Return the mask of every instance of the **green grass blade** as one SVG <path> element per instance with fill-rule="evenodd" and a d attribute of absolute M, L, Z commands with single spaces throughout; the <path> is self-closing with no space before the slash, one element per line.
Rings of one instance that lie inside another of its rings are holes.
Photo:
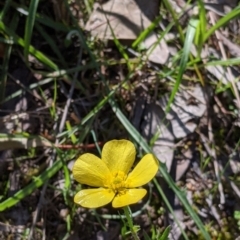
<path fill-rule="evenodd" d="M 125 50 L 123 46 L 120 42 L 116 37 L 114 31 L 111 26 L 109 20 L 106 18 L 108 24 L 111 31 L 111 32 L 113 39 L 114 42 L 118 50 L 125 60 L 129 70 L 131 70 L 131 62 L 130 64 L 128 55 Z"/>
<path fill-rule="evenodd" d="M 29 8 L 29 12 L 26 23 L 25 27 L 24 42 L 24 55 L 27 62 L 28 58 L 28 57 L 30 45 L 32 35 L 33 27 L 34 26 L 36 13 L 39 1 L 40 0 L 31 0 Z"/>
<path fill-rule="evenodd" d="M 68 32 L 71 30 L 70 28 L 59 22 L 56 22 L 52 19 L 45 15 L 43 15 L 36 13 L 35 18 L 35 20 L 43 25 L 53 29 L 57 31 Z M 29 13 L 27 8 L 24 6 L 14 3 L 12 3 L 12 8 L 13 6 L 16 10 L 18 12 L 26 16 L 28 16 Z"/>
<path fill-rule="evenodd" d="M 178 30 L 180 37 L 180 39 L 183 43 L 184 41 L 184 37 L 182 28 L 179 22 L 179 18 L 175 12 L 171 5 L 171 3 L 169 3 L 169 0 L 163 0 L 163 4 L 164 4 L 167 10 L 168 11 L 169 11 L 172 16 L 173 20 L 174 23 Z"/>
<path fill-rule="evenodd" d="M 172 216 L 174 220 L 177 224 L 182 233 L 183 237 L 187 240 L 189 240 L 188 236 L 187 235 L 184 230 L 183 230 L 181 225 L 176 217 L 174 213 L 174 210 L 172 208 L 161 187 L 156 179 L 153 179 L 153 181 L 161 196 L 167 207 L 172 215 Z"/>
<path fill-rule="evenodd" d="M 48 44 L 52 49 L 54 53 L 55 53 L 57 57 L 60 61 L 62 65 L 62 66 L 66 67 L 67 65 L 65 60 L 64 59 L 64 58 L 61 53 L 58 46 L 56 44 L 52 38 L 44 29 L 40 24 L 36 23 L 36 27 L 39 32 L 44 38 Z"/>
<path fill-rule="evenodd" d="M 197 26 L 195 34 L 195 41 L 194 41 L 198 51 L 198 52 L 199 57 L 204 43 L 204 36 L 206 32 L 206 28 L 207 24 L 206 19 L 206 11 L 203 3 L 202 0 L 198 0 L 199 12 L 199 24 Z"/>
<path fill-rule="evenodd" d="M 87 11 L 89 15 L 91 14 L 92 10 L 92 8 L 93 2 L 88 0 L 84 0 L 84 3 Z"/>
<path fill-rule="evenodd" d="M 162 16 L 160 16 L 156 18 L 150 25 L 150 26 L 143 31 L 141 33 L 136 40 L 132 43 L 132 47 L 135 48 L 145 39 L 146 39 L 146 38 L 154 29 L 162 18 Z M 173 23 L 172 25 L 174 25 Z"/>
<path fill-rule="evenodd" d="M 34 179 L 29 185 L 24 188 L 20 190 L 11 197 L 0 203 L 0 212 L 1 212 L 15 205 L 20 201 L 30 194 L 36 189 L 40 187 L 48 180 L 54 176 L 61 168 L 63 164 L 61 160 L 59 160 L 55 162 L 54 163 L 51 167 L 46 170 L 39 176 L 35 178 Z"/>
<path fill-rule="evenodd" d="M 4 14 L 5 16 L 11 4 L 11 0 L 7 0 L 5 3 L 4 5 L 3 3 L 3 8 L 1 12 L 0 13 L 0 21 L 2 21 L 4 17 Z"/>
<path fill-rule="evenodd" d="M 29 48 L 29 52 L 49 68 L 53 70 L 58 70 L 58 66 L 54 63 L 46 56 L 42 53 L 30 45 Z M 6 33 L 9 37 L 11 36 L 14 43 L 19 45 L 25 48 L 25 41 L 16 34 L 10 29 L 2 22 L 0 22 L 0 32 L 2 31 Z"/>
<path fill-rule="evenodd" d="M 217 66 L 215 65 L 227 66 L 240 65 L 240 58 L 231 58 L 233 59 L 222 60 L 210 61 L 204 64 L 206 66 Z"/>
<path fill-rule="evenodd" d="M 179 73 L 178 74 L 174 87 L 172 91 L 166 108 L 166 112 L 169 112 L 170 108 L 171 105 L 179 88 L 182 78 L 182 77 L 187 66 L 189 56 L 195 33 L 198 23 L 199 25 L 199 20 L 197 20 L 191 19 L 188 25 L 183 51 L 180 63 Z"/>
<path fill-rule="evenodd" d="M 223 17 L 216 22 L 217 23 L 213 25 L 205 34 L 204 38 L 204 42 L 206 42 L 208 39 L 216 30 L 225 25 L 230 21 L 235 18 L 240 16 L 240 6 L 238 6 L 238 7 L 234 9 Z"/>
<path fill-rule="evenodd" d="M 3 59 L 2 70 L 0 74 L 0 102 L 2 102 L 4 100 L 5 96 L 5 91 L 7 80 L 7 75 L 9 64 L 10 54 L 11 56 L 12 45 L 8 44 L 10 45 L 4 45 L 6 46 L 5 51 L 4 57 Z"/>
<path fill-rule="evenodd" d="M 168 236 L 170 232 L 171 229 L 169 225 L 164 231 L 160 238 L 158 239 L 161 240 L 168 240 L 169 239 Z"/>

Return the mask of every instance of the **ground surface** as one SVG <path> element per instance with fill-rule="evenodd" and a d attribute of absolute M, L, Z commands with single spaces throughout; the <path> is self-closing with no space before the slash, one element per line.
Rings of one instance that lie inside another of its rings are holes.
<path fill-rule="evenodd" d="M 189 6 L 183 1 L 163 1 L 155 6 L 149 1 L 98 1 L 103 7 L 99 12 L 93 1 L 9 1 L 0 4 L 1 13 L 0 18 L 0 170 L 0 239 L 131 239 L 126 221 L 121 216 L 124 211 L 113 209 L 110 205 L 94 210 L 79 207 L 73 201 L 73 195 L 83 187 L 73 180 L 71 169 L 74 162 L 81 153 L 90 152 L 99 156 L 104 143 L 112 139 L 130 139 L 137 148 L 137 159 L 152 149 L 158 159 L 164 162 L 154 181 L 145 187 L 149 193 L 141 202 L 131 207 L 134 224 L 140 226 L 138 233 L 140 239 L 159 239 L 166 228 L 170 226 L 169 239 L 237 239 L 240 235 L 240 180 L 239 123 L 240 100 L 239 96 L 240 56 L 240 9 L 237 1 L 207 1 L 204 6 L 201 1 L 190 1 Z M 148 50 L 158 38 L 159 42 L 152 50 Z M 112 28 L 107 27 L 110 21 Z M 150 33 L 154 28 L 155 34 Z"/>

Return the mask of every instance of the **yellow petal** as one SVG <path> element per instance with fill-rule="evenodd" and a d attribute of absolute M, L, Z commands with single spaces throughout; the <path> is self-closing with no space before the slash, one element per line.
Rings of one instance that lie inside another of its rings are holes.
<path fill-rule="evenodd" d="M 97 189 L 88 189 L 82 190 L 76 194 L 74 198 L 74 202 L 84 207 L 89 208 L 97 208 L 105 205 L 111 202 L 114 197 L 115 193 L 112 191 L 108 189 L 99 188 Z"/>
<path fill-rule="evenodd" d="M 112 205 L 115 209 L 116 208 L 127 206 L 131 204 L 137 203 L 140 200 L 146 195 L 147 191 L 144 189 L 130 189 L 126 190 L 125 194 L 117 195 L 116 196 L 113 200 Z"/>
<path fill-rule="evenodd" d="M 103 146 L 102 153 L 102 159 L 106 164 L 111 172 L 123 171 L 126 175 L 127 174 L 132 166 L 135 159 L 136 154 L 136 150 L 135 147 L 132 142 L 131 142 L 127 140 L 113 140 L 108 142 Z"/>
<path fill-rule="evenodd" d="M 158 170 L 159 164 L 158 160 L 151 154 L 146 154 L 136 166 L 133 170 L 128 176 L 126 182 L 126 186 L 129 188 L 133 188 L 141 186 L 149 182 L 156 174 Z"/>
<path fill-rule="evenodd" d="M 90 186 L 100 187 L 104 187 L 104 185 L 106 182 L 106 178 L 108 178 L 110 174 L 110 172 L 108 168 L 104 162 L 93 154 L 86 153 L 86 154 L 81 155 L 76 161 L 74 165 L 72 170 L 74 179 L 82 184 L 86 184 Z"/>

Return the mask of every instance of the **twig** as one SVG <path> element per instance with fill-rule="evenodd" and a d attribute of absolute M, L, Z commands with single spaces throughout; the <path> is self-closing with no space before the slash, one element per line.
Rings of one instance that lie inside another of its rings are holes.
<path fill-rule="evenodd" d="M 95 143 L 89 144 L 79 144 L 75 145 L 69 144 L 63 144 L 53 143 L 44 138 L 38 136 L 32 137 L 20 137 L 14 136 L 10 134 L 0 134 L 0 151 L 10 149 L 25 149 L 41 147 L 48 148 L 72 149 L 91 149 L 96 147 Z M 103 142 L 98 142 L 97 144 L 101 146 L 103 145 Z"/>

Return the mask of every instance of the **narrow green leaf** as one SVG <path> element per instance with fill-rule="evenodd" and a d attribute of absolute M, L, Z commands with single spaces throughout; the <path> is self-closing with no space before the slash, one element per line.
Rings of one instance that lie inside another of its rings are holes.
<path fill-rule="evenodd" d="M 240 58 L 228 58 L 230 59 L 222 60 L 210 61 L 204 64 L 206 66 L 215 66 L 219 65 L 226 66 L 239 65 L 240 63 Z"/>
<path fill-rule="evenodd" d="M 169 4 L 169 0 L 163 0 L 163 4 L 164 4 L 167 10 L 168 11 L 169 11 L 173 19 L 174 24 L 177 28 L 180 36 L 180 40 L 183 42 L 184 41 L 184 37 L 182 28 L 179 21 L 179 16 L 177 16 L 177 15 L 173 8 L 172 7 L 170 2 Z"/>
<path fill-rule="evenodd" d="M 55 175 L 61 168 L 63 164 L 62 161 L 59 160 L 55 162 L 54 163 L 51 167 L 46 170 L 39 176 L 33 179 L 32 183 L 31 183 L 22 189 L 20 190 L 11 197 L 0 203 L 0 212 L 1 212 L 11 207 L 12 207 L 27 196 L 31 194 L 34 190 L 40 187 L 47 181 Z"/>
<path fill-rule="evenodd" d="M 70 136 L 72 144 L 76 144 L 77 143 L 77 139 L 75 135 L 73 134 L 70 135 Z M 70 121 L 66 121 L 66 127 L 69 132 L 72 132 L 72 127 Z"/>
<path fill-rule="evenodd" d="M 2 69 L 2 70 L 0 74 L 0 102 L 2 102 L 4 100 L 5 96 L 5 91 L 7 80 L 7 74 L 9 65 L 9 61 L 12 49 L 12 45 L 5 45 L 5 52 L 3 60 Z"/>
<path fill-rule="evenodd" d="M 150 25 L 150 26 L 143 31 L 141 33 L 136 40 L 132 43 L 132 47 L 135 48 L 145 39 L 146 39 L 146 38 L 154 29 L 162 18 L 162 16 L 160 16 L 156 18 Z"/>
<path fill-rule="evenodd" d="M 171 229 L 169 225 L 164 231 L 163 233 L 159 239 L 160 240 L 168 240 L 168 236 L 170 232 L 170 228 Z"/>
<path fill-rule="evenodd" d="M 7 0 L 3 5 L 2 3 L 3 7 L 3 8 L 0 13 L 0 21 L 3 21 L 4 15 L 6 15 L 9 8 L 11 4 L 11 0 Z"/>
<path fill-rule="evenodd" d="M 54 53 L 55 53 L 57 57 L 60 61 L 62 65 L 62 66 L 66 67 L 67 65 L 65 60 L 59 49 L 59 46 L 57 45 L 56 44 L 52 38 L 44 29 L 38 22 L 36 25 L 36 27 L 39 32 L 43 36 L 47 43 L 52 49 Z"/>
<path fill-rule="evenodd" d="M 57 31 L 60 31 L 67 32 L 71 30 L 70 28 L 59 22 L 55 22 L 53 19 L 48 17 L 49 16 L 43 15 L 36 13 L 35 18 L 36 21 L 40 23 Z M 24 15 L 28 16 L 29 13 L 27 8 L 24 6 L 16 3 L 12 3 L 12 5 L 16 10 L 18 12 Z"/>
<path fill-rule="evenodd" d="M 197 26 L 196 25 L 195 40 L 194 42 L 197 48 L 199 56 L 201 56 L 200 55 L 204 41 L 204 36 L 206 32 L 206 25 L 207 27 L 206 18 L 206 11 L 203 3 L 202 0 L 198 0 L 199 14 L 199 22 Z"/>
<path fill-rule="evenodd" d="M 39 1 L 40 0 L 31 0 L 29 8 L 29 12 L 26 23 L 25 27 L 24 44 L 24 55 L 27 62 L 28 58 L 28 57 L 30 45 L 32 34 L 33 28 L 35 21 L 35 17 Z"/>
<path fill-rule="evenodd" d="M 187 64 L 190 52 L 194 37 L 197 25 L 198 25 L 199 21 L 200 20 L 191 19 L 188 25 L 183 51 L 180 63 L 180 67 L 178 75 L 173 89 L 170 96 L 167 107 L 166 108 L 166 112 L 169 112 L 170 108 L 170 107 L 179 88 L 182 78 L 183 75 L 185 71 Z"/>
<path fill-rule="evenodd" d="M 230 21 L 235 18 L 240 16 L 240 4 L 238 7 L 234 9 L 223 17 L 218 20 L 205 34 L 204 38 L 204 42 L 206 42 L 208 39 L 216 30 L 225 25 Z"/>
<path fill-rule="evenodd" d="M 34 48 L 35 47 L 29 46 L 29 52 L 49 68 L 53 70 L 58 70 L 58 66 L 54 63 L 46 56 L 42 53 Z M 11 36 L 14 43 L 19 45 L 25 48 L 25 41 L 16 34 L 10 29 L 2 22 L 0 22 L 0 31 L 4 31 L 8 36 Z"/>

